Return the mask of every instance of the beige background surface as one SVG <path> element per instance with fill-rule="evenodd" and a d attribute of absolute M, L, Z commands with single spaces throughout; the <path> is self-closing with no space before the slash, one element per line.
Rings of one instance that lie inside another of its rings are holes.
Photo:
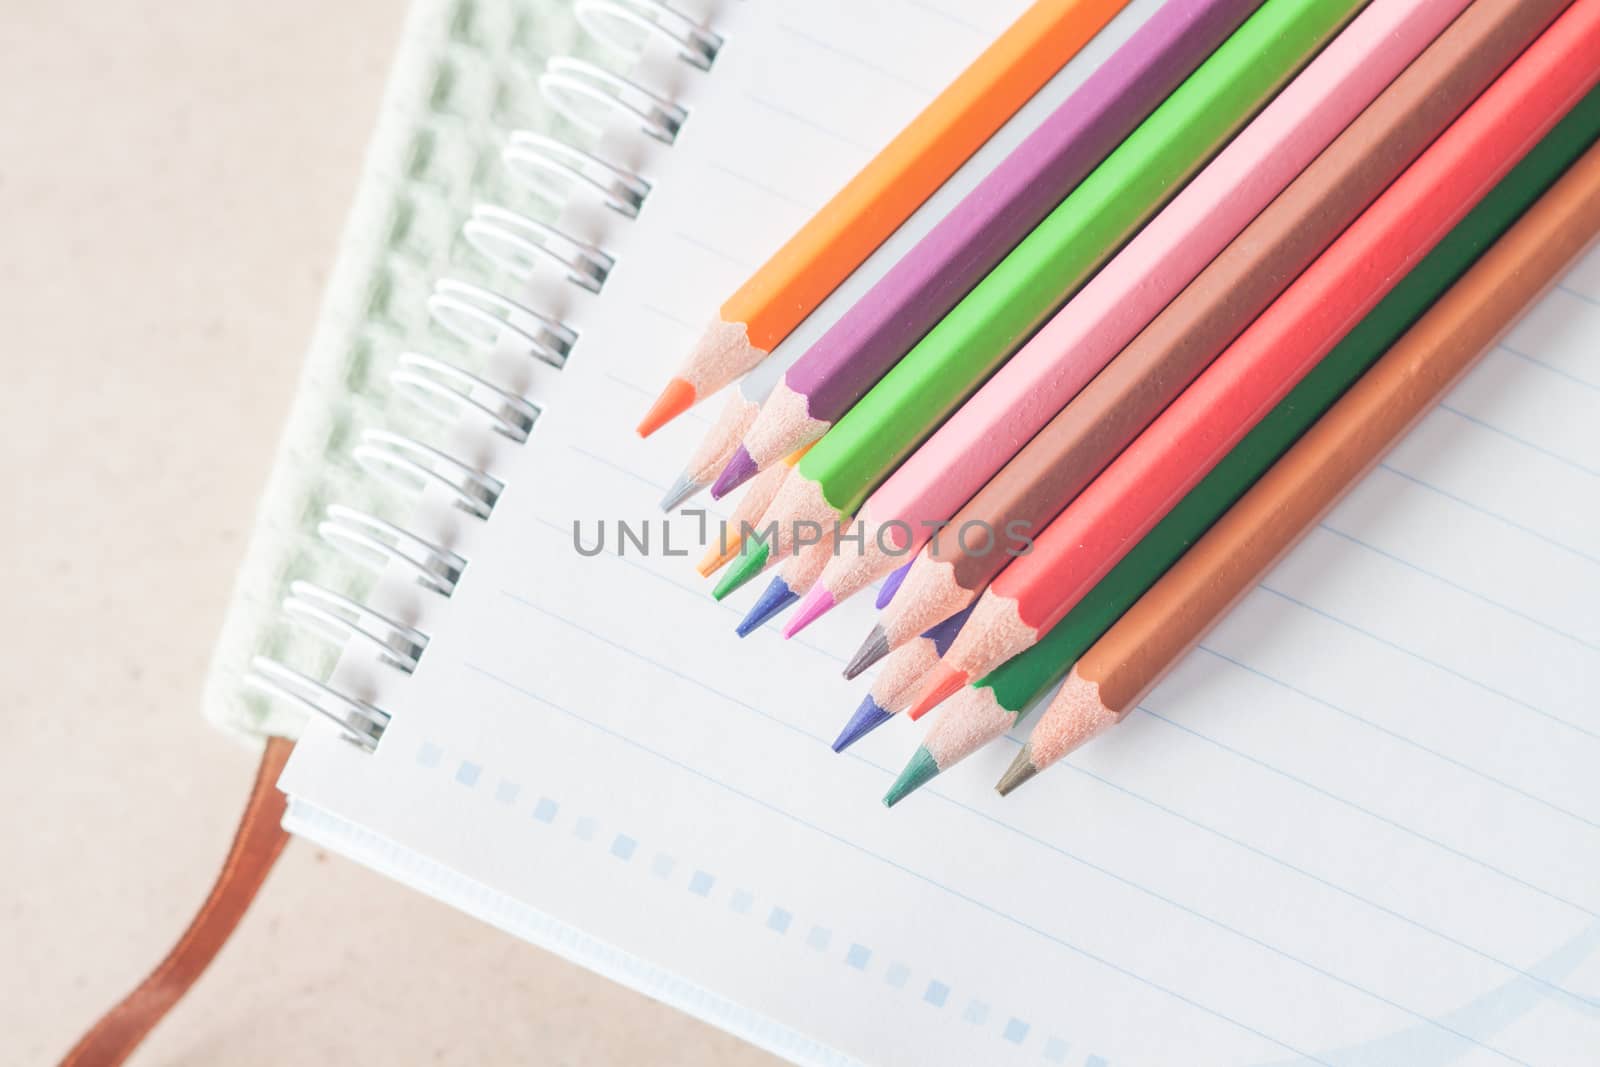
<path fill-rule="evenodd" d="M 185 924 L 220 863 L 253 769 L 253 757 L 202 724 L 197 705 L 201 679 L 347 206 L 402 14 L 401 1 L 59 0 L 43 5 L 8 0 L 0 43 L 0 303 L 5 504 L 0 510 L 0 660 L 5 690 L 0 785 L 0 1064 L 48 1063 L 161 956 Z M 310 847 L 293 843 L 233 943 L 135 1060 L 144 1064 L 411 1063 L 755 1064 L 772 1061 L 741 1043 Z"/>

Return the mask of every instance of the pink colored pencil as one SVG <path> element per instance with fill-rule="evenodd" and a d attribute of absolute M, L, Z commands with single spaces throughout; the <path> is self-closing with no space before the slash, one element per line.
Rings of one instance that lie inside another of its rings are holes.
<path fill-rule="evenodd" d="M 1466 7 L 1468 0 L 1396 0 L 1367 8 L 1134 239 L 1009 362 L 866 500 L 858 515 L 867 528 L 864 551 L 843 553 L 833 559 L 802 601 L 785 632 L 789 637 L 836 605 L 900 565 L 927 543 L 935 524 L 948 520 L 1047 422 L 1130 341 Z M 920 627 L 906 627 L 891 637 L 889 648 L 911 638 Z"/>
<path fill-rule="evenodd" d="M 966 683 L 1032 646 L 1268 412 L 1600 79 L 1600 0 L 1575 0 L 1371 206 L 1131 445 L 1037 537 L 1032 553 L 1015 561 L 989 586 L 912 712 L 931 709 Z"/>

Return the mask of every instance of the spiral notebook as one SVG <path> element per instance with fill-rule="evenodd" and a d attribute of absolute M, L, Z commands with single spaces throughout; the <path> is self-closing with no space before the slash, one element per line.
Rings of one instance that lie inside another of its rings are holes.
<path fill-rule="evenodd" d="M 618 521 L 641 528 L 707 420 L 691 415 L 644 444 L 630 427 L 722 297 L 1023 8 L 1022 0 L 727 1 L 683 19 L 652 3 L 578 3 L 585 25 L 644 45 L 633 66 L 574 38 L 589 60 L 552 59 L 538 80 L 566 139 L 512 132 L 538 7 L 436 0 L 417 5 L 374 165 L 412 193 L 369 221 L 391 265 L 330 315 L 360 374 L 311 371 L 302 399 L 358 396 L 392 375 L 394 401 L 349 399 L 368 430 L 297 430 L 278 473 L 327 440 L 355 456 L 299 497 L 321 537 L 269 528 L 217 663 L 217 715 L 241 730 L 291 731 L 312 716 L 283 779 L 290 830 L 798 1062 L 928 1064 L 1580 1064 L 1600 1045 L 1600 368 L 1600 255 L 1590 255 L 1118 730 L 1004 803 L 990 789 L 1016 744 L 977 756 L 890 813 L 877 802 L 918 732 L 892 723 L 841 757 L 827 743 L 860 694 L 837 670 L 868 626 L 867 604 L 848 604 L 796 641 L 731 633 L 747 602 L 717 605 L 691 568 L 703 520 L 688 513 L 650 524 L 650 552 L 616 541 Z M 940 194 L 946 203 L 1157 7 L 1136 1 Z M 788 343 L 804 343 L 929 223 L 922 211 Z M 251 610 L 282 589 L 289 616 L 341 641 L 249 625 Z M 572 194 L 558 214 L 507 199 L 548 178 Z M 381 564 L 364 587 L 324 559 Z M 430 310 L 440 330 L 369 326 Z M 466 237 L 410 250 L 409 235 L 466 230 Z M 449 143 L 470 145 L 432 188 Z M 238 655 L 251 636 L 263 655 L 247 673 Z M 610 544 L 594 557 L 586 549 L 604 520 Z M 276 701 L 238 697 L 243 676 Z M 404 394 L 457 417 L 425 418 Z"/>

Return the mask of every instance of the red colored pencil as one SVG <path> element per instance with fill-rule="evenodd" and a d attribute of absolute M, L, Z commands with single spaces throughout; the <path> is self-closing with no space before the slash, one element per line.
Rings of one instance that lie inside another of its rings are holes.
<path fill-rule="evenodd" d="M 920 715 L 966 684 L 1034 644 L 1348 332 L 1600 78 L 1600 0 L 1577 0 L 1179 398 L 1038 537 L 1031 553 L 1013 562 L 993 582 L 912 710 Z"/>

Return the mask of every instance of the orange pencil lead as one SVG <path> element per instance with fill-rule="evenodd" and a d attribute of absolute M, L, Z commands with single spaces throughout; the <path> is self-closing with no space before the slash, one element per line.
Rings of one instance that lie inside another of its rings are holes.
<path fill-rule="evenodd" d="M 648 437 L 661 427 L 686 411 L 696 403 L 698 396 L 694 386 L 683 378 L 675 377 L 670 380 L 638 426 L 636 431 L 640 437 Z"/>

